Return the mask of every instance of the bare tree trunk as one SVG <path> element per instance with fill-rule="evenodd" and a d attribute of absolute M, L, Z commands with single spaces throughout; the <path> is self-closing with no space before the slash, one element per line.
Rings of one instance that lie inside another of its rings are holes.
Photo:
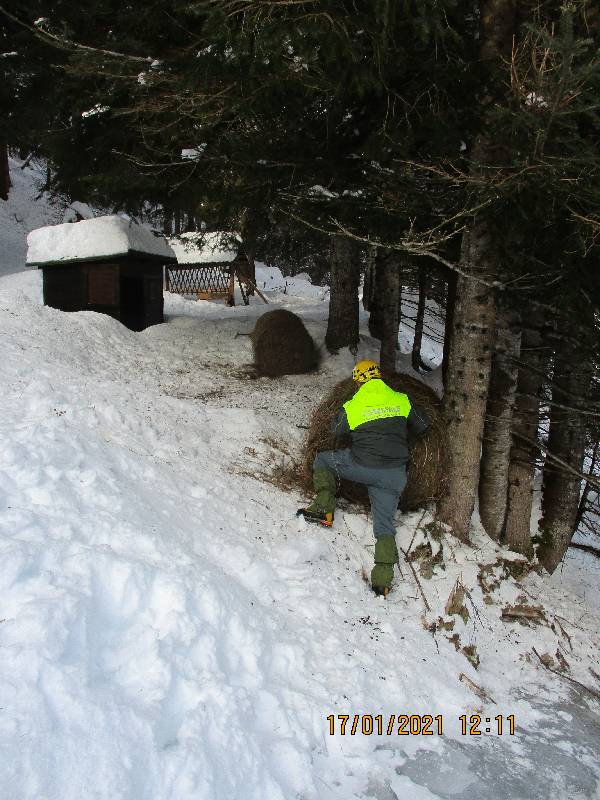
<path fill-rule="evenodd" d="M 588 505 L 589 498 L 592 491 L 592 485 L 586 480 L 581 496 L 575 522 L 575 530 L 577 530 L 585 515 Z M 593 446 L 590 461 L 589 473 L 593 475 L 596 466 L 598 462 L 600 443 L 596 441 Z"/>
<path fill-rule="evenodd" d="M 441 521 L 450 526 L 456 536 L 466 542 L 469 538 L 469 527 L 477 493 L 481 445 L 491 364 L 491 345 L 495 314 L 495 297 L 488 285 L 497 275 L 497 264 L 489 225 L 485 218 L 475 215 L 463 236 L 461 251 L 461 267 L 470 277 L 458 276 L 457 293 L 447 371 L 447 386 L 444 402 L 444 415 L 447 423 L 448 441 L 448 492 L 438 505 L 437 514 Z M 480 54 L 482 62 L 488 61 L 497 66 L 510 56 L 515 28 L 515 0 L 483 0 L 480 4 Z M 483 132 L 476 137 L 471 154 L 473 175 L 486 175 L 485 165 L 498 163 L 501 158 L 499 143 L 490 141 Z"/>
<path fill-rule="evenodd" d="M 375 289 L 375 277 L 377 250 L 376 246 L 370 246 L 367 251 L 366 263 L 363 287 L 363 296 L 362 300 L 363 308 L 370 313 Z"/>
<path fill-rule="evenodd" d="M 6 142 L 0 142 L 0 199 L 4 200 L 8 200 L 9 192 L 11 186 L 8 153 L 8 146 Z"/>
<path fill-rule="evenodd" d="M 443 359 L 442 364 L 442 378 L 445 389 L 447 385 L 447 379 L 448 365 L 453 326 L 454 310 L 456 299 L 457 276 L 456 272 L 449 272 L 448 279 L 444 331 Z"/>
<path fill-rule="evenodd" d="M 421 356 L 421 352 L 426 302 L 427 286 L 428 283 L 426 270 L 423 264 L 419 263 L 418 268 L 418 286 L 419 292 L 412 351 L 412 366 L 415 371 L 425 368 Z"/>
<path fill-rule="evenodd" d="M 179 209 L 174 210 L 174 226 L 173 231 L 175 235 L 179 235 L 182 231 L 181 220 L 181 213 Z"/>
<path fill-rule="evenodd" d="M 381 248 L 378 248 L 374 258 L 370 279 L 369 319 L 368 324 L 370 334 L 381 341 L 383 334 L 384 310 L 386 277 L 385 273 L 387 256 Z"/>
<path fill-rule="evenodd" d="M 164 234 L 168 236 L 172 235 L 172 221 L 173 219 L 172 212 L 168 207 L 163 207 L 163 230 Z"/>
<path fill-rule="evenodd" d="M 529 314 L 528 323 L 522 330 L 516 401 L 513 413 L 512 432 L 513 436 L 508 474 L 508 486 L 507 509 L 503 538 L 509 548 L 530 558 L 533 552 L 531 538 L 531 519 L 537 450 L 531 443 L 537 439 L 540 417 L 540 398 L 547 356 L 543 346 L 543 313 L 534 310 Z"/>
<path fill-rule="evenodd" d="M 542 504 L 542 516 L 540 523 L 541 542 L 538 551 L 539 562 L 551 573 L 555 570 L 566 552 L 574 533 L 580 499 L 581 479 L 567 472 L 551 460 L 554 455 L 575 469 L 581 471 L 585 453 L 585 418 L 579 411 L 590 388 L 591 368 L 587 354 L 582 354 L 580 341 L 571 340 L 566 332 L 558 343 L 555 357 L 548 451 L 543 473 Z M 567 408 L 560 407 L 554 403 L 571 407 Z"/>
<path fill-rule="evenodd" d="M 352 352 L 356 352 L 359 339 L 359 314 L 358 291 L 360 279 L 360 261 L 356 246 L 352 240 L 342 235 L 335 235 L 331 238 L 330 251 L 330 270 L 331 276 L 328 326 L 325 341 L 327 348 L 330 352 L 336 352 L 343 347 L 349 347 Z"/>
<path fill-rule="evenodd" d="M 451 527 L 454 534 L 463 541 L 469 541 L 469 527 L 477 492 L 482 437 L 491 364 L 491 346 L 495 314 L 495 300 L 492 290 L 479 281 L 459 276 L 448 365 L 447 384 L 443 407 L 448 436 L 448 490 L 446 496 L 438 503 L 437 514 L 440 520 Z M 473 222 L 470 230 L 464 234 L 461 261 L 466 265 L 479 264 L 478 276 L 490 275 L 492 271 L 490 262 L 491 244 L 486 222 L 481 220 Z"/>
<path fill-rule="evenodd" d="M 489 536 L 498 542 L 504 529 L 507 506 L 508 477 L 512 437 L 512 419 L 516 396 L 518 367 L 517 362 L 520 344 L 520 330 L 518 332 L 516 315 L 511 313 L 505 308 L 497 314 L 496 339 L 492 363 L 483 436 L 479 485 L 479 510 L 482 523 Z"/>
<path fill-rule="evenodd" d="M 400 280 L 399 259 L 397 253 L 392 252 L 382 255 L 378 261 L 377 268 L 381 273 L 382 277 L 381 284 L 382 293 L 381 298 L 382 319 L 381 334 L 380 363 L 383 370 L 395 371 L 398 346 Z"/>

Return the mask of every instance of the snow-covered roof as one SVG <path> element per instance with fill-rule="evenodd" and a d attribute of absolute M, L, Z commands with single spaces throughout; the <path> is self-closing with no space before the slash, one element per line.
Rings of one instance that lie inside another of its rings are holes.
<path fill-rule="evenodd" d="M 204 233 L 188 232 L 169 239 L 169 243 L 175 253 L 179 264 L 220 263 L 232 262 L 238 256 L 241 243 L 241 238 L 235 233 L 223 231 Z"/>
<path fill-rule="evenodd" d="M 125 256 L 132 253 L 161 258 L 167 261 L 174 261 L 174 254 L 164 238 L 154 234 L 150 228 L 117 215 L 110 215 L 85 220 L 40 228 L 33 231 L 27 236 L 27 264 L 33 266 L 95 260 Z"/>

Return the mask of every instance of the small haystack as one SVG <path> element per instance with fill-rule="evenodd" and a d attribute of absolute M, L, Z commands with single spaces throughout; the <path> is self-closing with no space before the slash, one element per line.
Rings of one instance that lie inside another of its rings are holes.
<path fill-rule="evenodd" d="M 445 493 L 445 455 L 447 451 L 445 426 L 442 421 L 440 400 L 430 388 L 418 380 L 402 373 L 389 373 L 383 377 L 387 384 L 397 391 L 404 392 L 428 414 L 430 427 L 426 434 L 418 439 L 412 446 L 407 486 L 402 496 L 401 507 L 405 510 L 414 510 L 433 500 L 439 499 Z M 335 416 L 344 403 L 352 397 L 356 390 L 356 384 L 349 378 L 335 385 L 314 412 L 303 451 L 302 470 L 304 487 L 309 494 L 312 490 L 312 465 L 317 451 L 334 449 L 331 426 Z M 368 494 L 362 485 L 342 480 L 338 495 L 354 502 L 368 504 Z M 338 447 L 349 447 L 350 441 L 338 443 Z"/>
<path fill-rule="evenodd" d="M 300 374 L 309 372 L 317 368 L 319 359 L 318 351 L 312 338 L 299 317 L 286 309 L 277 309 L 264 314 L 259 318 L 251 335 L 254 355 L 254 362 L 258 372 L 264 376 L 273 377 L 289 374 Z"/>

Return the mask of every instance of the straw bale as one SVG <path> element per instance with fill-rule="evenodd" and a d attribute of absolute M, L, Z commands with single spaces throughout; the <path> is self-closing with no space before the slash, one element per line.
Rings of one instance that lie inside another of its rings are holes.
<path fill-rule="evenodd" d="M 401 373 L 388 373 L 383 376 L 386 383 L 397 391 L 406 393 L 412 402 L 422 408 L 428 415 L 430 426 L 426 434 L 408 443 L 411 448 L 407 484 L 401 499 L 401 509 L 414 510 L 433 500 L 438 500 L 446 491 L 446 461 L 447 445 L 446 433 L 441 414 L 440 400 L 430 388 L 417 379 Z M 353 380 L 349 378 L 337 383 L 314 411 L 303 450 L 302 465 L 303 486 L 309 493 L 312 489 L 312 465 L 317 451 L 335 449 L 331 428 L 334 417 L 345 402 L 353 396 L 357 388 Z M 337 495 L 355 502 L 368 504 L 368 495 L 365 486 L 342 480 Z M 349 438 L 336 443 L 338 447 L 349 447 Z"/>
<path fill-rule="evenodd" d="M 300 374 L 310 372 L 318 367 L 319 355 L 317 347 L 300 318 L 291 312 L 284 309 L 277 309 L 263 314 L 258 320 L 251 334 L 255 366 L 258 372 L 264 376 L 273 377 L 288 374 Z"/>

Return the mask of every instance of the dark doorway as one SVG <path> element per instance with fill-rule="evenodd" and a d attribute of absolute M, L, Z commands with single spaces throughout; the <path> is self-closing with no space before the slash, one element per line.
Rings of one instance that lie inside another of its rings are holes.
<path fill-rule="evenodd" d="M 145 326 L 144 309 L 144 283 L 143 276 L 121 276 L 120 287 L 121 309 L 121 322 L 129 328 L 135 331 L 139 331 L 143 330 Z"/>

